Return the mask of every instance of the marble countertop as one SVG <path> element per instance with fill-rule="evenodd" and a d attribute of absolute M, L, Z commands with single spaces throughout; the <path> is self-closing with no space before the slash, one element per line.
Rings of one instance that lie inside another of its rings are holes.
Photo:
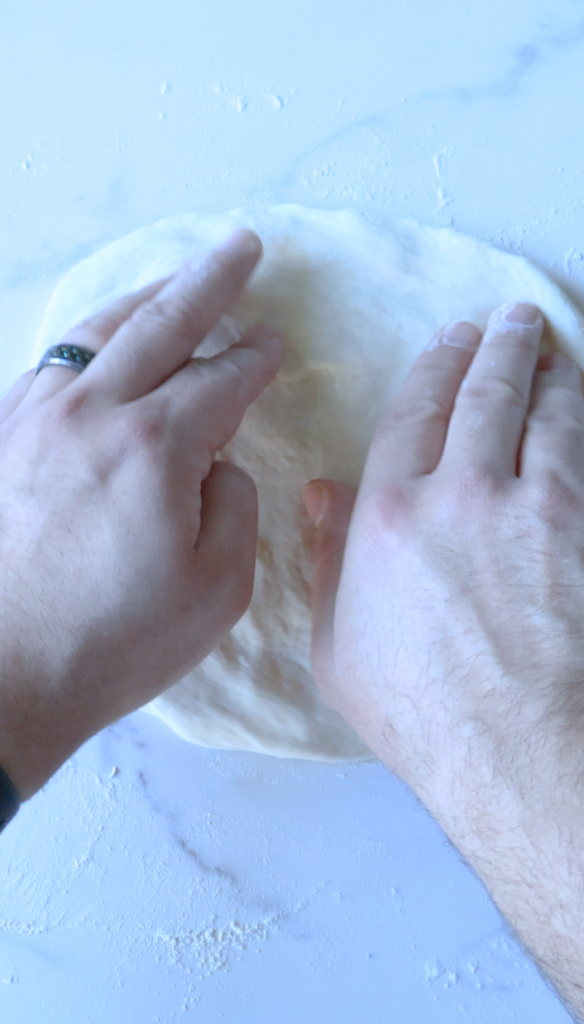
<path fill-rule="evenodd" d="M 332 209 L 347 207 L 452 226 L 533 258 L 584 306 L 584 135 L 584 0 L 409 1 L 298 0 L 287 5 L 229 0 L 85 0 L 84 5 L 24 0 L 3 13 L 0 55 L 2 145 L 0 154 L 0 391 L 27 367 L 43 309 L 62 274 L 87 254 L 139 226 L 180 212 L 223 210 L 246 203 L 296 202 Z M 181 741 L 158 721 L 140 711 L 90 741 L 21 812 L 1 838 L 0 862 L 4 880 L 0 910 L 0 1020 L 5 1024 L 173 1024 L 181 1022 L 256 1024 L 395 1022 L 410 1024 L 566 1024 L 570 1018 L 512 939 L 482 887 L 408 789 L 375 764 L 328 766 L 201 749 Z"/>

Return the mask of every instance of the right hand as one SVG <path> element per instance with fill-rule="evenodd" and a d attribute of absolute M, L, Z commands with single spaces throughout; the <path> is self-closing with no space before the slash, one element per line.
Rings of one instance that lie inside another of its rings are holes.
<path fill-rule="evenodd" d="M 64 340 L 99 353 L 81 374 L 54 366 L 23 375 L 0 404 L 0 763 L 24 799 L 31 795 L 80 744 L 103 726 L 152 699 L 204 658 L 245 611 L 251 597 L 255 565 L 257 498 L 254 482 L 238 468 L 213 459 L 238 428 L 246 410 L 276 374 L 283 354 L 282 340 L 271 329 L 253 327 L 240 342 L 211 359 L 191 358 L 194 350 L 238 296 L 261 255 L 261 241 L 249 231 L 239 233 L 200 264 L 186 264 L 174 277 L 126 298 L 70 331 Z"/>
<path fill-rule="evenodd" d="M 584 714 L 584 407 L 579 368 L 573 363 L 552 370 L 555 356 L 537 357 L 544 318 L 531 306 L 538 319 L 532 326 L 510 323 L 500 310 L 492 316 L 484 339 L 470 323 L 460 327 L 470 347 L 438 343 L 422 352 L 374 436 L 358 494 L 338 481 L 311 482 L 304 494 L 309 513 L 318 516 L 318 486 L 328 498 L 329 509 L 315 535 L 313 672 L 324 695 L 388 767 L 407 781 L 441 821 L 454 813 L 456 792 L 462 802 L 475 800 L 474 787 L 495 776 L 523 792 L 535 785 L 534 806 L 555 800 L 556 746 L 572 751 L 574 772 L 579 771 Z M 500 790 L 486 787 L 481 798 L 502 799 Z"/>

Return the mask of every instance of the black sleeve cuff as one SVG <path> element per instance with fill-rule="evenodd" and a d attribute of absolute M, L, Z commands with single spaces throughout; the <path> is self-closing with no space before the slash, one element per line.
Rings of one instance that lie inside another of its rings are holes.
<path fill-rule="evenodd" d="M 18 793 L 11 781 L 0 766 L 0 834 L 8 823 L 16 814 L 20 806 L 20 801 Z"/>

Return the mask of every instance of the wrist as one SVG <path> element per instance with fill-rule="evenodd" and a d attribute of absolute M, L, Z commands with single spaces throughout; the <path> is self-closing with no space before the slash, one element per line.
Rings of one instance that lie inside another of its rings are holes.
<path fill-rule="evenodd" d="M 80 734 L 73 709 L 64 707 L 61 688 L 37 673 L 17 674 L 11 664 L 9 674 L 4 666 L 0 676 L 0 765 L 17 791 L 21 802 L 26 801 L 38 791 L 87 737 Z"/>
<path fill-rule="evenodd" d="M 23 727 L 14 725 L 10 715 L 5 723 L 4 707 L 0 704 L 0 713 L 3 719 L 3 724 L 0 730 L 0 766 L 16 790 L 21 803 L 25 802 L 39 790 L 66 759 L 59 751 L 53 739 L 50 743 L 45 739 L 41 738 L 39 729 L 31 727 L 30 721 Z"/>

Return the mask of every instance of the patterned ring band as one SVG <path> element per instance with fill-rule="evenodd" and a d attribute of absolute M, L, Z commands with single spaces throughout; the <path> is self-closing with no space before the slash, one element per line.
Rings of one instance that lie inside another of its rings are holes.
<path fill-rule="evenodd" d="M 60 344 L 48 349 L 43 356 L 37 366 L 35 376 L 46 366 L 55 365 L 61 365 L 79 372 L 83 371 L 89 364 L 96 354 L 88 349 L 78 347 L 74 345 Z"/>

